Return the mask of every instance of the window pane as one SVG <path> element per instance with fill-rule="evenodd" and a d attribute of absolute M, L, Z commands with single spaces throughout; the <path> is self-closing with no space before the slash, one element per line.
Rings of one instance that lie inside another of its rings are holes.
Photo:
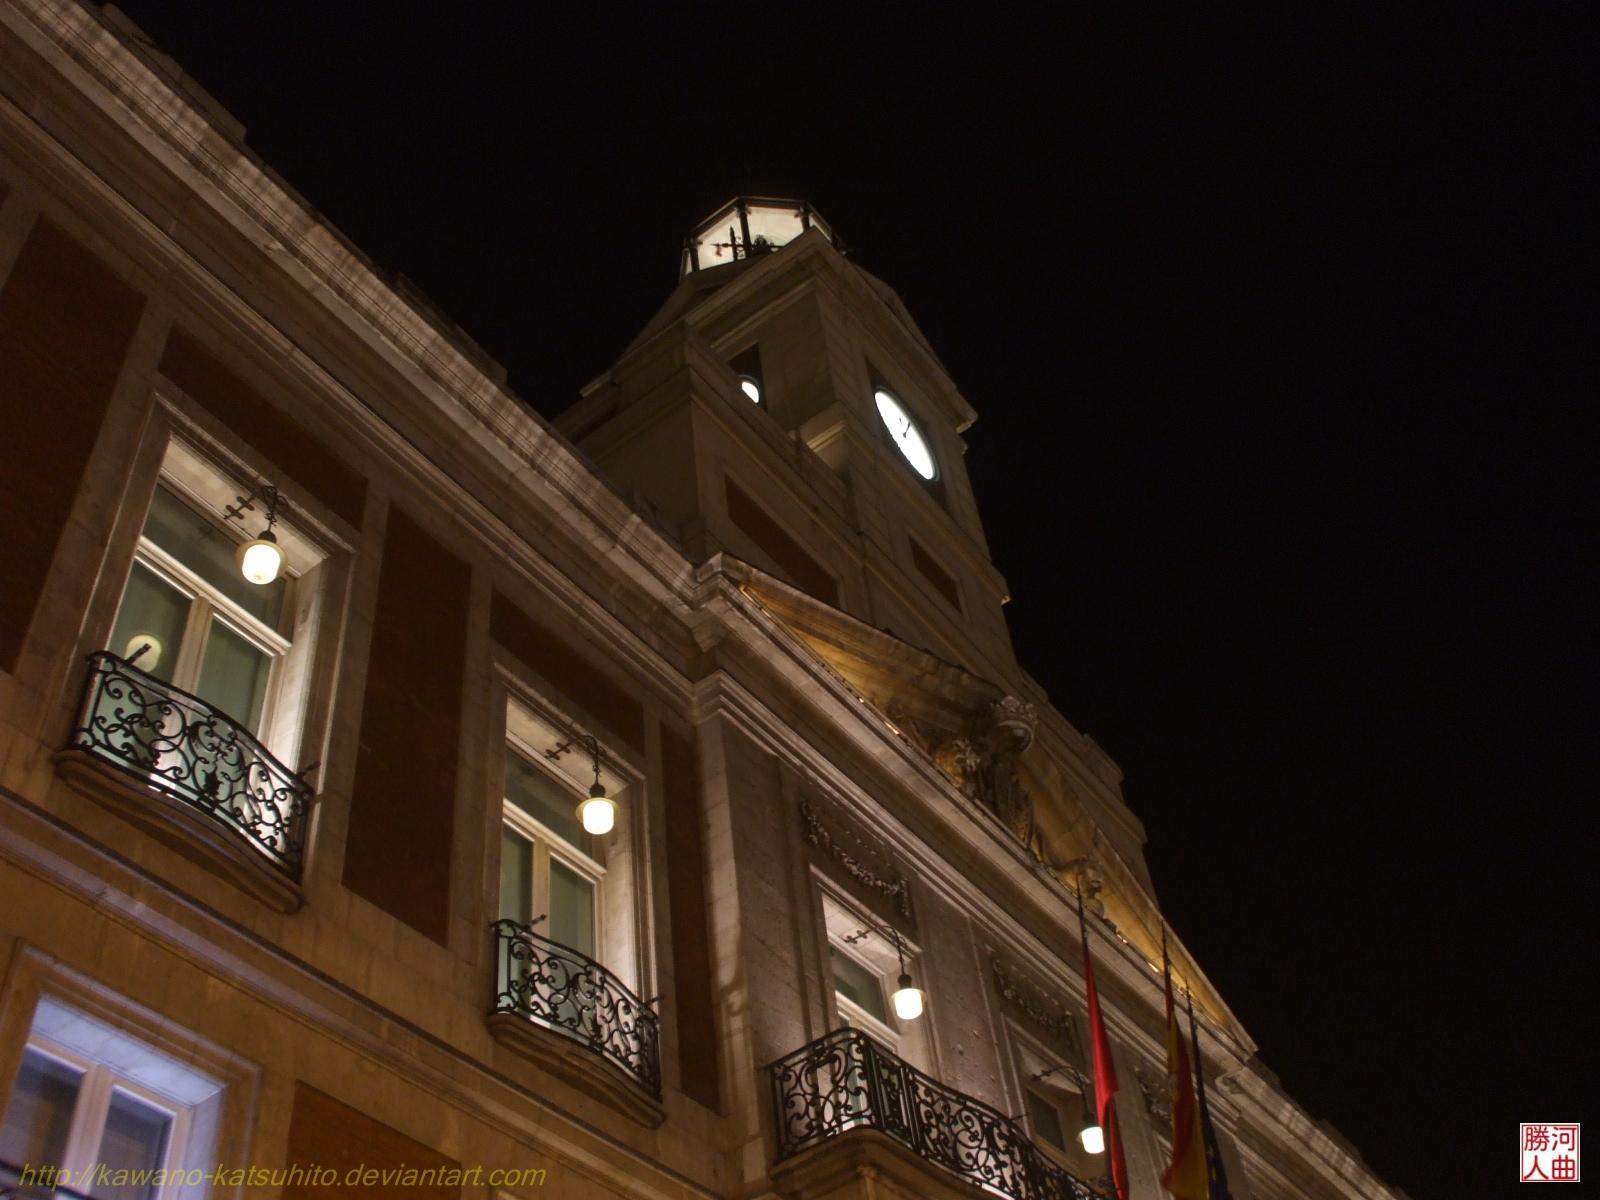
<path fill-rule="evenodd" d="M 225 714 L 252 731 L 256 730 L 260 720 L 271 662 L 270 656 L 221 620 L 213 617 L 204 651 L 197 694 Z"/>
<path fill-rule="evenodd" d="M 525 923 L 531 919 L 532 869 L 533 844 L 529 840 L 508 826 L 502 824 L 502 847 L 501 852 L 499 917 Z"/>
<path fill-rule="evenodd" d="M 834 985 L 837 992 L 878 1020 L 890 1024 L 885 1002 L 884 991 L 880 977 L 834 947 L 830 947 Z"/>
<path fill-rule="evenodd" d="M 1030 1089 L 1026 1095 L 1028 1113 L 1035 1136 L 1057 1149 L 1066 1149 L 1066 1142 L 1059 1111 L 1047 1098 Z"/>
<path fill-rule="evenodd" d="M 30 1048 L 25 1051 L 0 1131 L 0 1160 L 21 1166 L 25 1164 L 59 1166 L 65 1147 L 81 1078 L 81 1071 Z"/>
<path fill-rule="evenodd" d="M 134 562 L 108 649 L 127 659 L 143 644 L 151 646 L 134 663 L 136 668 L 168 682 L 176 662 L 191 602 L 187 596 L 142 563 Z"/>
<path fill-rule="evenodd" d="M 555 941 L 572 948 L 589 957 L 594 957 L 594 915 L 595 905 L 594 886 L 591 881 L 553 856 L 550 860 L 550 889 L 549 936 Z"/>
<path fill-rule="evenodd" d="M 276 629 L 281 612 L 287 583 L 282 576 L 269 585 L 255 585 L 244 579 L 235 559 L 239 543 L 164 487 L 157 487 L 144 530 L 144 535 L 250 614 Z M 243 515 L 241 528 L 252 538 L 267 524 L 259 501 L 256 509 Z"/>
<path fill-rule="evenodd" d="M 584 833 L 575 811 L 580 798 L 517 753 L 508 751 L 506 758 L 506 798 L 512 803 L 577 849 L 587 852 L 591 844 L 589 835 Z"/>
<path fill-rule="evenodd" d="M 121 1089 L 114 1089 L 97 1158 L 111 1173 L 124 1168 L 148 1180 L 151 1174 L 161 1167 L 172 1122 L 170 1115 Z M 101 1173 L 97 1170 L 92 1195 L 100 1200 L 155 1200 L 159 1189 L 148 1182 L 117 1185 L 100 1181 Z"/>

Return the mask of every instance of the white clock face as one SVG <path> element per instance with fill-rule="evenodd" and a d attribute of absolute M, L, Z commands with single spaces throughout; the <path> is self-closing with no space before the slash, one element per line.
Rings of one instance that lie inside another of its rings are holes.
<path fill-rule="evenodd" d="M 937 470 L 931 450 L 911 417 L 893 395 L 883 388 L 877 388 L 874 394 L 877 410 L 893 441 L 914 471 L 924 480 L 931 481 L 937 476 Z"/>

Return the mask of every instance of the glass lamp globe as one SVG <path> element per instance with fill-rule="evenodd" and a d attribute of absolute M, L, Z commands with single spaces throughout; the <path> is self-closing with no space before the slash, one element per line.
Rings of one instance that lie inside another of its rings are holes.
<path fill-rule="evenodd" d="M 1097 1155 L 1104 1152 L 1104 1137 L 1102 1128 L 1090 1118 L 1079 1134 L 1079 1140 L 1085 1152 L 1092 1155 Z"/>
<path fill-rule="evenodd" d="M 285 558 L 272 532 L 268 528 L 260 536 L 240 546 L 238 553 L 238 562 L 244 578 L 253 584 L 262 585 L 271 584 L 278 576 Z"/>
<path fill-rule="evenodd" d="M 922 991 L 914 986 L 910 974 L 903 974 L 899 977 L 897 990 L 893 993 L 891 999 L 897 1017 L 903 1020 L 914 1020 L 922 1015 L 924 1008 L 924 999 Z"/>
<path fill-rule="evenodd" d="M 146 672 L 153 671 L 160 663 L 164 650 L 163 640 L 149 634 L 139 632 L 129 639 L 124 648 L 122 658 L 133 662 L 137 658 L 135 665 Z"/>
<path fill-rule="evenodd" d="M 589 796 L 578 807 L 577 814 L 585 831 L 592 835 L 602 835 L 611 832 L 615 825 L 616 805 L 607 795 L 603 786 L 597 782 L 591 789 Z"/>

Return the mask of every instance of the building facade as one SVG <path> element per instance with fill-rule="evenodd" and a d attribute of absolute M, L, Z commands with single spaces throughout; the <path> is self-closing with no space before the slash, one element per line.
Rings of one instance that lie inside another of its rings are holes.
<path fill-rule="evenodd" d="M 1058 712 L 1015 659 L 961 447 L 973 414 L 893 290 L 845 258 L 824 218 L 797 201 L 741 197 L 689 233 L 678 288 L 616 361 L 553 426 L 506 392 L 503 373 L 426 303 L 388 282 L 245 148 L 241 129 L 115 10 L 20 0 L 0 6 L 0 535 L 5 571 L 0 597 L 0 1196 L 50 1183 L 97 1196 L 391 1195 L 663 1197 L 1084 1196 L 1104 1189 L 1105 1160 L 1076 1143 L 1088 1097 L 1081 894 L 1121 1085 L 1117 1098 L 1134 1198 L 1158 1200 L 1167 1134 L 1160 911 L 1116 765 Z M 1192 997 L 1232 1195 L 1243 1200 L 1393 1196 L 1350 1148 L 1286 1097 L 1201 969 L 1174 940 L 1173 976 Z"/>

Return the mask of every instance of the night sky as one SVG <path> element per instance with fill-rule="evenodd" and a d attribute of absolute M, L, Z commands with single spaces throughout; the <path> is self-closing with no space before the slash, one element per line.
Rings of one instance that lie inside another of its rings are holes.
<path fill-rule="evenodd" d="M 693 219 L 742 186 L 807 195 L 863 265 L 897 288 L 977 412 L 967 452 L 1021 658 L 1063 712 L 1121 762 L 1164 907 L 1294 1097 L 1350 1137 L 1379 1175 L 1419 1198 L 1495 1194 L 1514 1180 L 1517 1122 L 1592 1118 L 1593 1000 L 1575 981 L 1594 952 L 1595 518 L 1595 237 L 1600 109 L 1592 82 L 1598 42 L 1585 5 L 1543 3 L 1350 21 L 1302 6 L 1229 25 L 1212 16 L 1075 16 L 1057 25 L 901 8 L 786 5 L 598 9 L 588 5 L 285 5 L 129 0 L 134 19 L 247 126 L 252 147 L 384 269 L 407 275 L 502 363 L 525 401 L 552 416 L 617 355 L 674 285 L 679 241 Z"/>

